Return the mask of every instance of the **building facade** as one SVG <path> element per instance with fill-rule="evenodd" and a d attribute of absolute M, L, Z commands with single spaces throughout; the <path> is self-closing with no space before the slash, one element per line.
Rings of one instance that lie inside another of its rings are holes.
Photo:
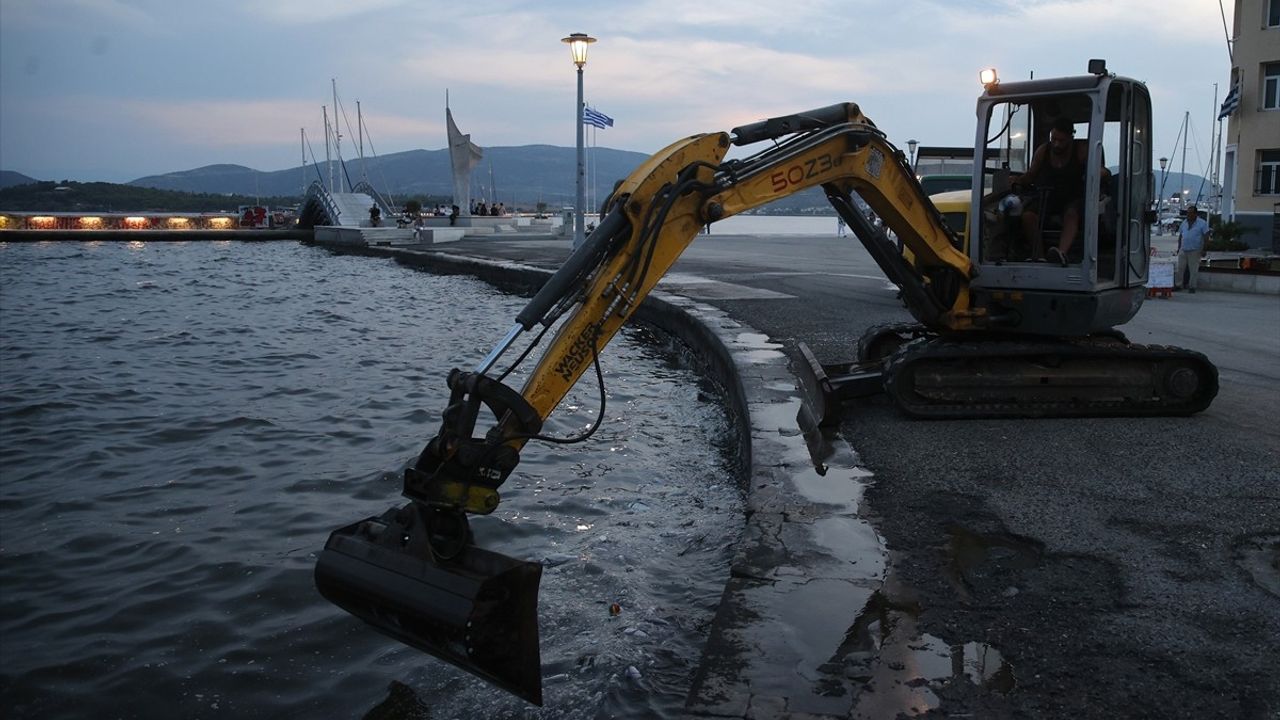
<path fill-rule="evenodd" d="M 1230 93 L 1222 111 L 1230 111 L 1224 156 L 1223 215 L 1251 229 L 1242 239 L 1252 247 L 1280 251 L 1280 0 L 1235 0 L 1232 63 Z"/>

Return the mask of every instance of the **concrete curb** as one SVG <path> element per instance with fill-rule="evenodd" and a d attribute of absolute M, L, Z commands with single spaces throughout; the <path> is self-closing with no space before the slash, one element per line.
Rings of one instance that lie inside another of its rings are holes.
<path fill-rule="evenodd" d="M 1254 273 L 1246 271 L 1235 271 L 1218 268 L 1211 270 L 1202 268 L 1198 275 L 1198 282 L 1201 289 L 1230 292 L 1273 295 L 1280 295 L 1280 275 Z"/>

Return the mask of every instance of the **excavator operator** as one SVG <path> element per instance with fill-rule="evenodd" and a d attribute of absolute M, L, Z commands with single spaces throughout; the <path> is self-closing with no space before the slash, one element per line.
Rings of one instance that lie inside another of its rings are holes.
<path fill-rule="evenodd" d="M 1042 259 L 1067 266 L 1067 256 L 1080 233 L 1083 211 L 1088 149 L 1086 142 L 1074 140 L 1075 128 L 1067 116 L 1059 116 L 1052 123 L 1048 142 L 1037 148 L 1029 168 L 1016 183 L 1023 190 L 1034 187 L 1040 188 L 1039 196 L 1022 214 L 1023 237 L 1030 239 L 1034 259 Z M 1044 221 L 1054 217 L 1061 217 L 1061 231 L 1057 244 L 1044 250 Z M 1102 172 L 1104 181 L 1110 174 L 1104 165 Z"/>

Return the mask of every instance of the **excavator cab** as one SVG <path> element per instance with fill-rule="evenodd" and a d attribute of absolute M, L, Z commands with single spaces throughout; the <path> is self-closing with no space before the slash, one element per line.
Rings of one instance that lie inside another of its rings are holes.
<path fill-rule="evenodd" d="M 1154 185 L 1150 162 L 1151 106 L 1148 91 L 1142 83 L 1107 73 L 1104 61 L 1094 60 L 1087 75 L 1041 80 L 989 83 L 977 106 L 974 187 L 982 187 L 983 174 L 992 174 L 989 192 L 974 194 L 969 215 L 970 258 L 979 271 L 971 286 L 975 305 L 1011 320 L 1008 329 L 1021 333 L 1060 336 L 1081 336 L 1103 331 L 1130 320 L 1144 300 L 1150 244 L 1150 214 Z M 1037 148 L 1047 147 L 1054 127 L 1070 128 L 1072 137 L 1066 167 L 1038 173 L 1034 183 L 1026 182 Z M 1002 158 L 997 169 L 986 168 L 977 159 L 995 152 Z"/>

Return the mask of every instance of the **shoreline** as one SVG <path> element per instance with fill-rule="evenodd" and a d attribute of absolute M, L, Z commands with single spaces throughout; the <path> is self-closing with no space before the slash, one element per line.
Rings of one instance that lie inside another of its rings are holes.
<path fill-rule="evenodd" d="M 63 230 L 3 229 L 0 233 L 0 242 L 46 242 L 67 241 L 82 242 L 105 241 L 173 242 L 192 241 L 281 240 L 304 241 L 310 240 L 314 234 L 311 230 L 293 229 L 190 229 L 180 230 L 158 229 L 119 230 L 107 229 Z"/>

